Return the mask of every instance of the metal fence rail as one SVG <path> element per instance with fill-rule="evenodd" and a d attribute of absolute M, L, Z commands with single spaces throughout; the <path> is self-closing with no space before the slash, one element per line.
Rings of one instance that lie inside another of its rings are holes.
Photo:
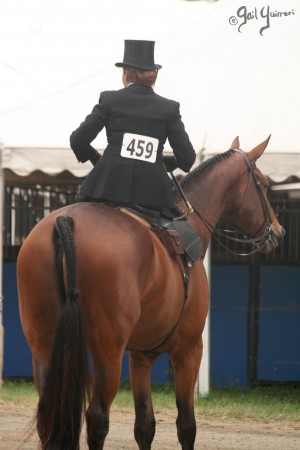
<path fill-rule="evenodd" d="M 5 185 L 5 205 L 3 239 L 4 250 L 3 254 L 5 260 L 15 259 L 22 244 L 34 226 L 44 217 L 53 211 L 69 204 L 74 203 L 78 185 L 62 186 L 43 186 L 39 185 L 31 186 L 23 186 Z"/>
<path fill-rule="evenodd" d="M 5 211 L 3 236 L 4 250 L 4 259 L 16 259 L 20 247 L 31 230 L 40 220 L 54 210 L 74 202 L 80 180 L 77 184 L 60 186 L 50 185 L 19 186 L 7 184 L 5 188 Z M 233 243 L 223 237 L 220 243 L 213 238 L 211 257 L 213 263 L 225 263 L 248 264 L 258 259 L 263 263 L 300 265 L 300 200 L 290 200 L 286 194 L 273 193 L 271 200 L 272 206 L 280 222 L 286 230 L 286 235 L 282 243 L 274 253 L 267 255 L 256 254 L 250 257 L 236 256 L 226 249 L 236 252 L 244 253 L 249 250 L 246 246 Z"/>

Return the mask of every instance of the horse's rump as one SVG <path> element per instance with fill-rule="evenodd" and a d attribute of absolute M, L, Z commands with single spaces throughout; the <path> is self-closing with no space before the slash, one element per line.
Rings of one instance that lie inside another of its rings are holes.
<path fill-rule="evenodd" d="M 74 235 L 77 257 L 76 286 L 79 291 L 79 302 L 84 312 L 87 325 L 87 333 L 100 325 L 105 329 L 111 327 L 116 328 L 117 339 L 129 348 L 149 350 L 159 345 L 178 320 L 184 300 L 184 288 L 181 274 L 176 263 L 167 253 L 159 238 L 151 231 L 133 218 L 113 208 L 95 203 L 79 203 L 62 208 L 43 219 L 32 231 L 23 246 L 18 264 L 21 269 L 18 274 L 21 279 L 35 276 L 34 285 L 42 278 L 45 294 L 45 310 L 49 309 L 46 304 L 50 299 L 50 292 L 61 292 L 57 268 L 57 260 L 52 240 L 57 217 L 61 215 L 70 216 L 74 222 Z M 22 257 L 26 258 L 29 253 L 36 256 L 39 267 L 32 261 L 32 267 L 22 267 Z M 155 315 L 155 325 L 148 319 Z M 57 303 L 57 309 L 62 300 Z M 55 289 L 53 281 L 55 277 Z"/>

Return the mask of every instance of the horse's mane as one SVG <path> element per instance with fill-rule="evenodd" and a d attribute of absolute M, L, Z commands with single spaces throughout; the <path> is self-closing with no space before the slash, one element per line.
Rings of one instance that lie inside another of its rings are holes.
<path fill-rule="evenodd" d="M 198 166 L 187 175 L 180 181 L 180 185 L 183 187 L 189 186 L 188 185 L 205 172 L 221 161 L 231 156 L 234 152 L 235 151 L 231 149 L 223 153 L 216 155 L 204 162 Z"/>

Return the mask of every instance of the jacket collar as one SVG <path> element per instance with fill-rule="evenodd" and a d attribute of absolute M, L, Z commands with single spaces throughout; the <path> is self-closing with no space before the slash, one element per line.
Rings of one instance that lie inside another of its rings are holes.
<path fill-rule="evenodd" d="M 153 88 L 150 86 L 146 86 L 141 84 L 135 83 L 131 83 L 133 84 L 129 84 L 126 89 L 128 89 L 138 91 L 145 93 L 152 94 L 154 93 Z"/>

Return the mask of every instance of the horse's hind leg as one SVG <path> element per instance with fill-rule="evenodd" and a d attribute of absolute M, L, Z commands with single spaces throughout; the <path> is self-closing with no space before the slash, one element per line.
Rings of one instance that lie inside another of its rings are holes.
<path fill-rule="evenodd" d="M 95 354 L 93 355 L 94 363 L 94 369 L 92 395 L 89 406 L 86 413 L 88 450 L 102 450 L 104 447 L 104 442 L 109 430 L 109 418 L 110 408 L 114 398 L 117 393 L 119 387 L 121 374 L 122 358 L 123 351 L 120 350 L 118 356 L 110 358 L 103 355 L 97 357 L 97 360 L 101 360 L 101 365 L 97 365 L 95 361 Z"/>
<path fill-rule="evenodd" d="M 134 398 L 135 408 L 135 423 L 134 432 L 135 438 L 140 450 L 150 450 L 155 433 L 155 420 L 152 401 L 151 390 L 151 368 L 158 356 L 151 356 L 135 352 L 130 352 L 130 372 L 131 384 Z"/>

